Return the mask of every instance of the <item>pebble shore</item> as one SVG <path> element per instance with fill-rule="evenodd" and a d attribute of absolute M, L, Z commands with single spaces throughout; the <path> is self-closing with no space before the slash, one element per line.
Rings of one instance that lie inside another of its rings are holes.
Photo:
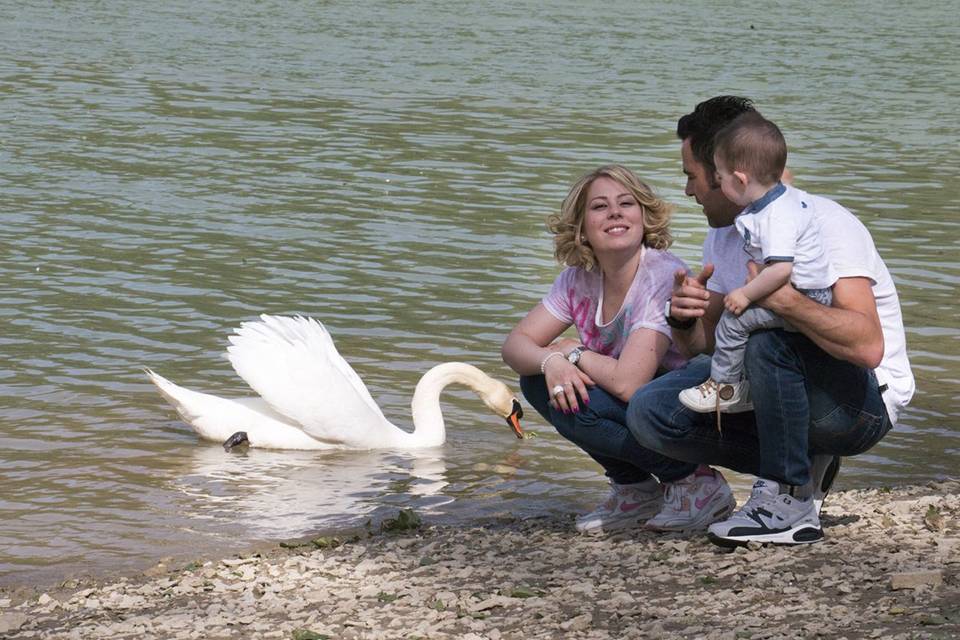
<path fill-rule="evenodd" d="M 753 545 L 730 552 L 710 544 L 702 535 L 679 536 L 640 531 L 588 537 L 574 532 L 573 516 L 490 522 L 469 528 L 433 526 L 406 512 L 374 529 L 285 543 L 237 557 L 178 566 L 163 562 L 141 575 L 93 583 L 69 581 L 55 588 L 0 591 L 0 638 L 98 639 L 111 638 L 273 638 L 294 640 L 424 638 L 490 639 L 569 638 L 712 638 L 733 640 L 779 638 L 960 638 L 960 481 L 949 480 L 921 486 L 839 492 L 829 496 L 822 518 L 827 539 L 818 544 L 791 548 Z"/>

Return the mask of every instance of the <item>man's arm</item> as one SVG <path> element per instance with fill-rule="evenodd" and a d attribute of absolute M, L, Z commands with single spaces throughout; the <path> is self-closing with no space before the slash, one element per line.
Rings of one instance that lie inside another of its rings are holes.
<path fill-rule="evenodd" d="M 884 338 L 870 279 L 862 277 L 840 278 L 833 287 L 833 304 L 828 307 L 817 303 L 790 286 L 784 286 L 756 303 L 769 309 L 788 321 L 830 355 L 857 365 L 872 369 L 880 365 L 884 350 Z M 751 275 L 755 274 L 756 266 L 748 265 Z"/>

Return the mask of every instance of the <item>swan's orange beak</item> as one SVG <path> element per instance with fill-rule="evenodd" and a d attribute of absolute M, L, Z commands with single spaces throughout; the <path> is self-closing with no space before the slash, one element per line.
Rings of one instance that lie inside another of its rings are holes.
<path fill-rule="evenodd" d="M 514 399 L 513 402 L 513 408 L 511 414 L 506 419 L 507 423 L 513 430 L 518 439 L 524 439 L 524 433 L 520 425 L 520 420 L 523 416 L 522 408 L 518 400 Z"/>

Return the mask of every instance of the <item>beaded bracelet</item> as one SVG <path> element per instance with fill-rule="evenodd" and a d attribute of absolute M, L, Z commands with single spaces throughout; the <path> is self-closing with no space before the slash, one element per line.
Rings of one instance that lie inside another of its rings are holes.
<path fill-rule="evenodd" d="M 559 351 L 555 351 L 548 354 L 541 362 L 540 367 L 541 374 L 545 374 L 545 366 L 548 360 L 554 356 L 558 356 L 565 357 L 563 353 Z"/>

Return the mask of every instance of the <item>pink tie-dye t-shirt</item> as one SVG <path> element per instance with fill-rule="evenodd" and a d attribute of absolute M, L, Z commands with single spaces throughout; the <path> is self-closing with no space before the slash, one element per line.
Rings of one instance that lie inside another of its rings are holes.
<path fill-rule="evenodd" d="M 600 315 L 602 304 L 602 275 L 599 269 L 588 271 L 578 267 L 568 267 L 558 275 L 550 292 L 542 300 L 543 307 L 560 321 L 576 326 L 581 342 L 591 351 L 618 358 L 630 334 L 641 328 L 653 329 L 671 338 L 671 331 L 665 320 L 664 313 L 665 304 L 672 294 L 673 273 L 678 269 L 686 269 L 685 264 L 670 252 L 644 248 L 641 255 L 641 261 L 632 285 L 617 315 L 605 325 Z M 672 343 L 659 367 L 670 371 L 682 365 L 684 360 Z"/>

